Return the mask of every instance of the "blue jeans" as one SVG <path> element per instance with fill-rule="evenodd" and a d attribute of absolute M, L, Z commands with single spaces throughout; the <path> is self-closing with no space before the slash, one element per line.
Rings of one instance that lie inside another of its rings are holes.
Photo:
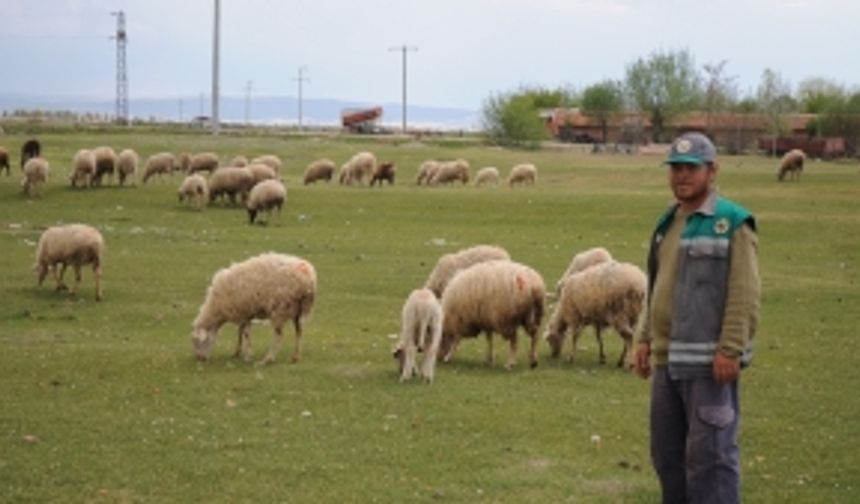
<path fill-rule="evenodd" d="M 719 385 L 711 376 L 695 379 L 671 380 L 666 366 L 657 366 L 653 377 L 651 405 L 651 457 L 660 481 L 664 504 L 736 504 L 740 502 L 740 461 L 737 435 L 740 416 L 738 382 Z"/>

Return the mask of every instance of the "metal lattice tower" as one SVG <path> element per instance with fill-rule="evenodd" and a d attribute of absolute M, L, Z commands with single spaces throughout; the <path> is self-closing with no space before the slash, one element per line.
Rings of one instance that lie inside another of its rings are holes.
<path fill-rule="evenodd" d="M 117 17 L 117 24 L 116 35 L 113 37 L 116 41 L 116 55 L 117 59 L 116 64 L 116 121 L 122 124 L 128 124 L 128 87 L 126 57 L 126 48 L 127 38 L 125 24 L 125 16 L 122 10 L 110 14 Z"/>

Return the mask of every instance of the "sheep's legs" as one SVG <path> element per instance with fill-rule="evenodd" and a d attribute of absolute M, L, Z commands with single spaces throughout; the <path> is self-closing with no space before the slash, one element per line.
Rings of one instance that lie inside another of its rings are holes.
<path fill-rule="evenodd" d="M 606 364 L 606 357 L 604 352 L 604 348 L 602 334 L 602 329 L 600 326 L 596 326 L 595 329 L 596 334 L 596 338 L 598 342 L 599 348 L 599 364 Z"/>
<path fill-rule="evenodd" d="M 79 286 L 81 282 L 81 266 L 77 264 L 73 265 L 75 277 L 75 281 L 71 290 L 71 293 L 76 293 Z"/>
<path fill-rule="evenodd" d="M 576 357 L 577 345 L 578 339 L 581 333 L 583 328 L 582 327 L 572 332 L 572 346 L 571 351 L 568 358 L 568 363 L 573 363 Z"/>
<path fill-rule="evenodd" d="M 630 352 L 632 352 L 633 344 L 633 337 L 634 331 L 628 324 L 617 328 L 621 337 L 624 341 L 624 345 L 621 354 L 617 363 L 617 367 L 623 367 L 625 359 L 626 357 L 632 369 L 632 358 L 630 358 Z"/>
<path fill-rule="evenodd" d="M 284 337 L 283 332 L 283 324 L 274 326 L 274 337 L 273 342 L 266 356 L 262 360 L 257 363 L 258 366 L 265 365 L 275 360 L 275 357 L 279 350 L 282 345 Z"/>
<path fill-rule="evenodd" d="M 102 301 L 102 293 L 101 280 L 102 272 L 100 264 L 93 264 L 93 272 L 95 280 L 96 296 L 96 301 Z"/>
<path fill-rule="evenodd" d="M 517 356 L 517 346 L 518 342 L 517 337 L 517 333 L 513 332 L 512 334 L 505 334 L 504 337 L 509 340 L 510 349 L 509 352 L 509 357 L 505 367 L 507 370 L 511 370 L 516 366 Z"/>
<path fill-rule="evenodd" d="M 294 363 L 298 362 L 301 356 L 302 329 L 300 316 L 294 319 L 294 324 L 295 336 L 293 353 L 291 359 L 292 362 Z"/>
<path fill-rule="evenodd" d="M 59 291 L 66 290 L 67 288 L 63 281 L 63 277 L 65 272 L 66 267 L 66 263 L 61 263 L 60 267 L 55 266 L 53 269 L 53 273 L 56 284 L 56 290 Z"/>
<path fill-rule="evenodd" d="M 252 356 L 250 336 L 250 321 L 239 325 L 238 336 L 238 340 L 236 350 L 233 357 L 242 357 L 246 361 L 250 361 Z"/>
<path fill-rule="evenodd" d="M 422 364 L 422 368 L 421 375 L 426 383 L 432 383 L 434 376 L 435 365 L 441 337 L 441 325 L 436 329 L 430 328 L 428 335 L 431 341 L 424 343 L 426 344 L 424 360 Z"/>
<path fill-rule="evenodd" d="M 535 368 L 538 366 L 537 353 L 537 349 L 539 340 L 538 335 L 538 330 L 536 327 L 529 335 L 531 339 L 530 349 L 529 356 L 529 360 L 531 368 Z"/>

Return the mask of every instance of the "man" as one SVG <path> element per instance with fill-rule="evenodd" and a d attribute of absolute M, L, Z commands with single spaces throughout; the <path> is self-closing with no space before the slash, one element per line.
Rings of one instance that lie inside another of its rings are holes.
<path fill-rule="evenodd" d="M 740 465 L 737 435 L 740 414 L 738 382 L 741 368 L 748 364 L 752 355 L 752 342 L 758 321 L 760 290 L 757 261 L 757 241 L 755 220 L 747 210 L 719 195 L 714 184 L 719 167 L 715 159 L 715 149 L 709 138 L 697 133 L 686 133 L 674 141 L 669 154 L 669 184 L 677 200 L 659 220 L 651 241 L 648 260 L 649 300 L 645 323 L 635 353 L 636 371 L 645 379 L 653 374 L 650 423 L 652 460 L 660 481 L 664 503 L 740 503 Z"/>

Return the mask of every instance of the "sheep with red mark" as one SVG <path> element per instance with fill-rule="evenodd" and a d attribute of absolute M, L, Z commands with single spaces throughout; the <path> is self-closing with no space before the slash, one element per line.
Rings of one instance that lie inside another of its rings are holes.
<path fill-rule="evenodd" d="M 425 284 L 437 297 L 441 298 L 445 288 L 458 271 L 465 269 L 475 264 L 491 260 L 504 259 L 510 259 L 509 253 L 503 248 L 493 245 L 477 245 L 451 253 L 445 254 L 438 259 Z"/>

